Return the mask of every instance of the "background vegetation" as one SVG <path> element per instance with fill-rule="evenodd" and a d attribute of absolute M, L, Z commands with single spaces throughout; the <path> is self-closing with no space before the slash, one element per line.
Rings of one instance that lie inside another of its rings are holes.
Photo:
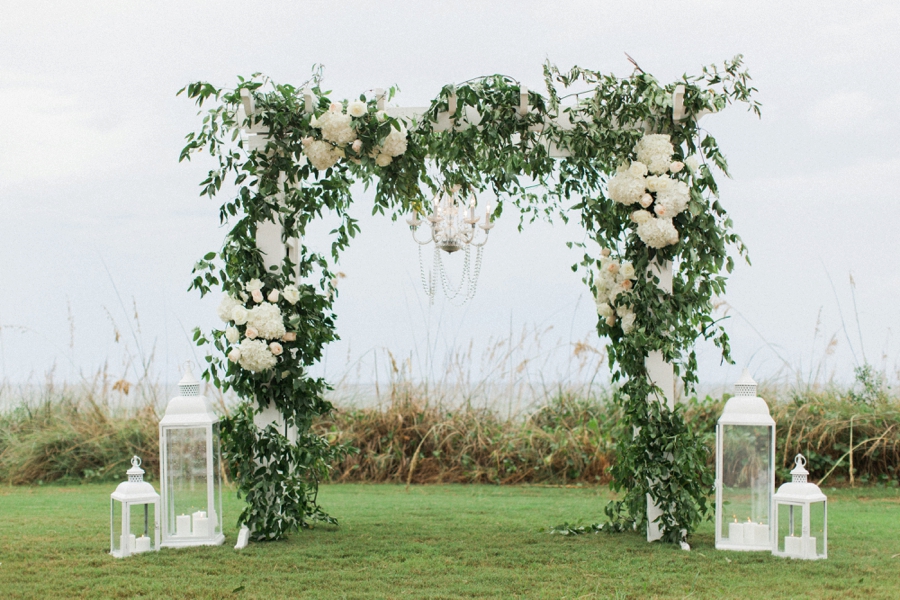
<path fill-rule="evenodd" d="M 623 437 L 621 414 L 604 393 L 586 396 L 561 389 L 530 410 L 509 414 L 468 403 L 450 405 L 447 401 L 433 401 L 427 388 L 398 380 L 378 408 L 340 409 L 315 421 L 314 430 L 334 444 L 349 443 L 361 451 L 332 463 L 331 481 L 341 482 L 547 484 L 606 483 L 615 452 L 615 442 Z M 13 406 L 0 413 L 0 482 L 14 484 L 121 479 L 131 455 L 140 455 L 151 478 L 158 472 L 158 419 L 166 398 L 163 388 L 147 383 L 130 389 L 126 398 L 122 384 L 99 377 L 82 385 L 58 387 L 48 383 L 32 398 L 21 398 L 12 386 L 0 386 L 0 406 Z M 830 484 L 869 484 L 897 486 L 900 460 L 900 399 L 872 369 L 860 369 L 854 387 L 821 386 L 815 387 L 761 386 L 760 395 L 768 400 L 777 423 L 778 476 L 787 477 L 797 451 L 809 457 L 811 479 Z M 725 398 L 691 398 L 681 404 L 686 419 L 710 449 L 714 446 L 715 425 Z M 224 413 L 228 409 L 220 397 L 216 402 Z"/>

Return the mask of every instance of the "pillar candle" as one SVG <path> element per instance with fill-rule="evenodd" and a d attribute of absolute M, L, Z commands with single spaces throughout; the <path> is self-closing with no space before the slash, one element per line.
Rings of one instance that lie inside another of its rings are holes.
<path fill-rule="evenodd" d="M 176 536 L 191 536 L 191 515 L 181 515 L 176 517 Z"/>
<path fill-rule="evenodd" d="M 150 538 L 143 535 L 135 540 L 135 552 L 137 553 L 150 551 L 151 547 Z"/>
<path fill-rule="evenodd" d="M 193 524 L 193 535 L 196 537 L 207 537 L 209 530 L 209 520 L 206 515 L 206 511 L 198 511 L 192 514 Z"/>
<path fill-rule="evenodd" d="M 816 544 L 816 538 L 811 536 L 801 537 L 802 554 L 804 558 L 810 559 L 814 559 L 817 557 Z"/>
<path fill-rule="evenodd" d="M 754 540 L 754 544 L 758 546 L 767 546 L 770 544 L 769 535 L 769 529 L 768 525 L 758 523 L 752 525 Z"/>
<path fill-rule="evenodd" d="M 133 553 L 135 550 L 135 541 L 136 537 L 134 534 L 130 534 L 124 533 L 121 540 L 122 547 L 121 549 L 123 553 Z"/>
<path fill-rule="evenodd" d="M 784 540 L 784 551 L 789 556 L 798 558 L 802 557 L 802 553 L 801 538 L 794 536 L 787 536 Z"/>
<path fill-rule="evenodd" d="M 728 542 L 733 545 L 744 545 L 745 541 L 745 526 L 743 523 L 733 522 L 729 524 L 729 529 Z"/>

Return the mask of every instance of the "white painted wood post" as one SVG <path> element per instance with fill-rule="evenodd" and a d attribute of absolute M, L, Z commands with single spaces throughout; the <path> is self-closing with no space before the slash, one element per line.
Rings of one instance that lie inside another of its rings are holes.
<path fill-rule="evenodd" d="M 653 350 L 644 361 L 651 382 L 662 390 L 663 397 L 648 398 L 648 401 L 655 401 L 664 402 L 670 409 L 674 409 L 675 395 L 675 382 L 673 365 L 664 360 L 662 352 Z M 666 261 L 661 265 L 655 262 L 651 263 L 651 274 L 658 277 L 658 287 L 662 290 L 671 295 L 673 288 L 673 282 L 672 261 Z M 662 536 L 658 523 L 652 522 L 664 512 L 652 502 L 651 495 L 647 494 L 647 538 L 648 542 L 659 540 Z"/>
<path fill-rule="evenodd" d="M 280 222 L 276 221 L 267 221 L 259 223 L 257 227 L 256 240 L 257 247 L 262 253 L 265 269 L 270 272 L 271 267 L 281 268 L 283 262 L 288 253 L 292 253 L 294 261 L 299 249 L 299 240 L 292 240 L 286 245 L 282 240 L 283 229 Z M 269 403 L 262 411 L 254 415 L 254 422 L 261 430 L 273 423 L 293 444 L 296 440 L 297 432 L 295 427 L 287 427 L 281 414 L 273 404 Z M 283 186 L 286 179 L 282 172 L 279 176 L 279 189 Z M 280 191 L 278 195 L 279 200 L 283 197 Z"/>

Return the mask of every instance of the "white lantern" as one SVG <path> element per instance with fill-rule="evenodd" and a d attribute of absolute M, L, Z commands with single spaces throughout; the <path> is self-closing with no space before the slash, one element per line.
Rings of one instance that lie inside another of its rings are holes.
<path fill-rule="evenodd" d="M 149 483 L 143 481 L 144 470 L 140 468 L 141 460 L 135 455 L 131 460 L 132 468 L 127 471 L 128 481 L 121 483 L 111 495 L 110 508 L 110 555 L 120 558 L 147 551 L 157 551 L 159 547 L 160 524 L 159 519 L 159 505 L 160 497 Z"/>
<path fill-rule="evenodd" d="M 162 547 L 174 547 L 205 545 L 223 544 L 221 500 L 220 455 L 218 420 L 206 398 L 199 394 L 199 384 L 188 371 L 179 383 L 180 395 L 170 400 L 164 416 L 160 422 L 160 458 L 162 509 Z"/>
<path fill-rule="evenodd" d="M 716 548 L 726 550 L 757 551 L 770 551 L 775 537 L 772 525 L 774 481 L 775 423 L 764 400 L 756 396 L 757 386 L 745 368 L 742 378 L 735 384 L 735 394 L 726 404 L 717 425 L 716 436 Z"/>
<path fill-rule="evenodd" d="M 776 537 L 772 551 L 775 556 L 814 560 L 827 558 L 827 499 L 818 486 L 807 481 L 808 472 L 805 468 L 806 459 L 799 453 L 795 459 L 795 468 L 791 471 L 792 481 L 782 485 L 774 496 L 775 508 Z"/>

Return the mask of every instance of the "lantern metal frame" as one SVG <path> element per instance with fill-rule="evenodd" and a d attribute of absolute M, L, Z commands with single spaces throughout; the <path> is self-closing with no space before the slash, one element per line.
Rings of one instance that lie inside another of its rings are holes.
<path fill-rule="evenodd" d="M 221 456 L 218 431 L 219 420 L 207 399 L 199 394 L 199 384 L 188 370 L 178 385 L 181 394 L 171 399 L 159 424 L 160 444 L 160 487 L 162 524 L 161 547 L 181 547 L 211 545 L 221 545 L 225 539 L 222 529 L 221 475 L 219 471 Z M 176 441 L 179 435 L 189 435 L 192 430 L 195 444 L 199 442 L 202 435 L 205 487 L 205 502 L 191 507 L 201 509 L 194 513 L 178 516 L 175 509 L 176 495 L 180 493 L 175 481 L 179 476 L 172 464 L 176 458 L 170 452 L 170 441 Z M 185 517 L 189 533 L 185 533 Z"/>
<path fill-rule="evenodd" d="M 791 471 L 792 481 L 783 484 L 774 495 L 775 538 L 772 547 L 772 554 L 781 557 L 809 560 L 827 559 L 827 498 L 817 485 L 807 481 L 808 472 L 805 468 L 806 460 L 802 453 L 795 456 L 795 468 Z M 817 538 L 811 535 L 811 517 L 813 508 L 821 504 L 822 510 L 822 554 L 817 551 Z M 789 508 L 788 536 L 781 538 L 779 512 L 782 507 Z M 795 526 L 795 511 L 798 507 L 800 509 L 801 533 L 800 537 L 794 536 Z M 787 541 L 790 537 L 795 540 L 793 549 L 789 549 Z M 779 549 L 780 540 L 785 539 L 784 551 Z"/>
<path fill-rule="evenodd" d="M 746 551 L 770 551 L 774 542 L 777 524 L 774 520 L 775 423 L 764 400 L 756 396 L 757 385 L 745 368 L 741 378 L 735 383 L 735 394 L 726 404 L 716 426 L 716 461 L 715 548 L 721 550 Z M 726 442 L 726 426 L 768 427 L 767 439 L 768 445 L 766 460 L 768 460 L 767 479 L 767 513 L 765 525 L 769 531 L 761 540 L 758 529 L 762 527 L 762 523 L 749 523 L 737 522 L 733 528 L 729 526 L 729 533 L 738 531 L 737 525 L 741 525 L 741 542 L 737 542 L 731 535 L 723 538 L 724 453 Z M 752 542 L 744 543 L 743 530 L 753 524 Z"/>
<path fill-rule="evenodd" d="M 160 547 L 160 496 L 150 484 L 143 481 L 144 470 L 140 468 L 141 461 L 139 457 L 135 456 L 131 460 L 132 468 L 127 471 L 128 481 L 119 484 L 110 497 L 110 554 L 117 558 L 123 558 L 148 551 L 158 551 Z M 150 538 L 150 547 L 144 550 L 138 550 L 137 546 L 133 547 L 130 538 L 134 537 L 131 533 L 131 509 L 142 504 L 144 508 L 144 528 L 143 537 Z M 121 507 L 121 532 L 117 537 L 116 528 L 116 505 L 117 501 Z M 153 530 L 151 538 L 149 510 L 153 506 Z"/>

